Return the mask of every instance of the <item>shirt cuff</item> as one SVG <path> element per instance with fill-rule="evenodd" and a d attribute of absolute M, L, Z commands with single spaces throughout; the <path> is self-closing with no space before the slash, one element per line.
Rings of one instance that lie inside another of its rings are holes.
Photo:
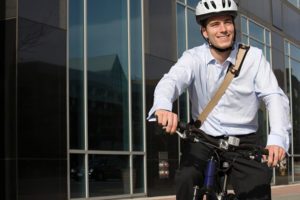
<path fill-rule="evenodd" d="M 162 109 L 165 110 L 172 111 L 172 103 L 168 102 L 170 101 L 160 99 L 160 101 L 155 103 L 154 103 L 153 107 L 150 110 L 148 114 L 147 120 L 150 121 L 156 121 L 155 116 L 154 114 L 156 110 Z"/>
<path fill-rule="evenodd" d="M 288 137 L 285 137 L 281 135 L 275 134 L 270 134 L 268 137 L 267 145 L 276 145 L 281 147 L 285 149 L 286 152 L 288 152 L 289 148 L 289 144 Z"/>

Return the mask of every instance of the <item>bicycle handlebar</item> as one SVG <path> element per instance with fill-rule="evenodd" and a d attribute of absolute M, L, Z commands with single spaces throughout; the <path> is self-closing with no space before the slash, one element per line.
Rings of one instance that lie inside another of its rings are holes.
<path fill-rule="evenodd" d="M 176 132 L 179 136 L 182 139 L 197 143 L 198 142 L 211 146 L 222 151 L 232 151 L 241 150 L 250 151 L 248 152 L 250 159 L 256 159 L 256 156 L 269 155 L 268 149 L 264 149 L 263 147 L 257 145 L 251 144 L 239 144 L 239 138 L 231 136 L 229 136 L 227 140 L 223 139 L 219 139 L 219 142 L 215 142 L 217 141 L 211 139 L 206 133 L 192 125 L 184 122 L 178 122 L 178 127 Z M 205 142 L 204 140 L 208 141 L 209 142 Z"/>

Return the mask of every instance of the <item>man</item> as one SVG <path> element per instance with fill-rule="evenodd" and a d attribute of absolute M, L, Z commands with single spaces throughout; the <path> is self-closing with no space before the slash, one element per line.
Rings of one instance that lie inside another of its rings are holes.
<path fill-rule="evenodd" d="M 251 46 L 242 65 L 239 75 L 233 79 L 225 93 L 200 127 L 206 134 L 215 139 L 224 138 L 230 135 L 240 138 L 241 142 L 259 144 L 259 137 L 256 133 L 258 126 L 258 118 L 257 113 L 261 99 L 265 104 L 269 115 L 270 129 L 266 147 L 269 151 L 268 163 L 260 163 L 241 158 L 237 158 L 231 171 L 230 178 L 235 192 L 240 199 L 271 199 L 270 183 L 272 175 L 270 167 L 276 166 L 279 161 L 283 159 L 289 147 L 289 134 L 291 127 L 289 120 L 289 103 L 287 97 L 280 88 L 269 64 L 260 50 Z M 174 133 L 177 127 L 178 117 L 172 110 L 172 104 L 187 88 L 190 96 L 192 119 L 196 120 L 221 84 L 230 63 L 235 63 L 238 47 L 235 41 L 235 28 L 234 19 L 237 14 L 237 4 L 232 0 L 201 0 L 196 7 L 196 18 L 201 27 L 201 32 L 207 43 L 186 51 L 178 61 L 160 81 L 155 90 L 153 106 L 150 111 L 148 119 L 153 121 L 155 116 L 158 123 L 164 127 L 167 133 Z M 191 143 L 183 150 L 180 169 L 176 175 L 176 195 L 178 200 L 192 199 L 194 184 L 202 184 L 204 170 L 208 159 L 211 154 L 211 149 L 199 143 Z"/>

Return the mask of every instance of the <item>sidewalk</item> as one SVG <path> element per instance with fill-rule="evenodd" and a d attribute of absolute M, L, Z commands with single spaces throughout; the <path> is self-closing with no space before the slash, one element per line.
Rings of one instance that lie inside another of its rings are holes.
<path fill-rule="evenodd" d="M 299 200 L 300 198 L 300 184 L 290 184 L 292 185 L 274 186 L 272 188 L 272 194 L 273 200 Z"/>
<path fill-rule="evenodd" d="M 300 184 L 293 184 L 289 185 L 277 186 L 272 186 L 272 200 L 300 200 Z M 152 197 L 146 198 L 148 197 L 142 198 L 133 199 L 135 200 L 175 200 L 175 196 L 165 196 L 163 197 Z"/>

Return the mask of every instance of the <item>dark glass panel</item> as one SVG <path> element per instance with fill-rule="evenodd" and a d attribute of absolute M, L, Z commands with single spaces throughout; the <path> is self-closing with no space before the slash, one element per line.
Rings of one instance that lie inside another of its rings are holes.
<path fill-rule="evenodd" d="M 127 2 L 122 0 L 117 0 L 113 1 L 109 0 L 88 0 L 88 13 L 87 20 L 88 26 L 87 30 L 88 34 L 88 127 L 89 149 L 114 150 L 124 150 L 128 149 L 128 69 L 128 49 L 127 10 Z"/>
<path fill-rule="evenodd" d="M 131 71 L 132 103 L 132 142 L 134 151 L 143 151 L 143 124 L 144 126 L 143 120 L 143 82 L 142 78 L 143 76 L 142 72 L 143 68 L 142 57 L 142 32 L 141 9 L 141 0 L 130 0 L 131 9 L 130 7 L 131 37 Z"/>
<path fill-rule="evenodd" d="M 38 159 L 29 159 L 31 160 L 23 159 L 18 160 L 18 199 L 27 200 L 42 200 L 46 199 L 65 200 L 67 199 L 67 169 L 67 161 L 62 159 L 63 160 L 56 160 L 48 159 L 50 160 Z"/>
<path fill-rule="evenodd" d="M 85 170 L 84 155 L 80 154 L 70 154 L 70 194 L 71 198 L 76 198 L 85 197 L 85 192 L 86 194 L 85 187 Z"/>
<path fill-rule="evenodd" d="M 296 61 L 297 60 L 290 59 L 290 63 L 292 72 L 292 92 L 292 100 L 293 104 L 292 108 L 293 122 L 293 132 L 294 150 L 294 154 L 299 154 L 300 152 L 300 118 L 299 120 L 300 112 L 300 62 Z"/>
<path fill-rule="evenodd" d="M 17 80 L 18 86 L 17 90 L 18 104 L 17 106 L 18 110 L 18 154 L 20 158 L 26 157 L 51 158 L 66 158 L 66 65 L 66 32 L 60 29 L 31 21 L 19 17 L 18 26 L 18 59 Z"/>
<path fill-rule="evenodd" d="M 145 53 L 148 54 L 173 61 L 177 60 L 177 54 L 176 47 L 177 49 L 176 28 L 176 1 L 170 0 L 164 0 L 166 1 L 158 0 L 152 0 L 150 1 L 144 1 L 145 9 L 145 18 L 144 22 L 145 32 Z"/>
<path fill-rule="evenodd" d="M 16 109 L 16 19 L 6 20 L 0 21 L 0 105 L 1 103 L 0 112 L 0 125 L 1 129 L 0 134 L 0 170 L 2 174 L 0 181 L 0 199 L 6 199 L 13 200 L 17 199 L 17 187 L 16 189 L 17 181 L 17 169 L 16 160 L 17 154 Z"/>
<path fill-rule="evenodd" d="M 58 27 L 64 29 L 66 29 L 66 18 L 67 20 L 66 14 L 67 14 L 66 10 L 67 0 L 42 0 L 38 1 L 34 0 L 18 0 L 18 13 L 19 17 L 25 18 L 28 20 L 33 21 L 51 26 Z"/>
<path fill-rule="evenodd" d="M 89 197 L 102 196 L 107 196 L 125 194 L 130 194 L 129 165 L 129 157 L 122 155 L 89 155 Z"/>
<path fill-rule="evenodd" d="M 133 189 L 133 193 L 143 193 L 145 192 L 144 181 L 145 177 L 146 177 L 144 173 L 144 156 L 143 156 L 135 155 L 137 156 L 133 156 L 133 168 L 132 175 Z"/>
<path fill-rule="evenodd" d="M 285 91 L 286 91 L 286 87 L 285 78 L 286 74 L 285 70 L 284 57 L 283 52 L 273 48 L 272 51 L 272 59 L 273 59 L 272 63 L 272 67 L 276 77 L 278 81 L 279 86 Z"/>
<path fill-rule="evenodd" d="M 295 181 L 298 182 L 300 181 L 300 157 L 294 157 L 294 173 Z"/>
<path fill-rule="evenodd" d="M 69 113 L 70 119 L 69 123 L 70 135 L 70 149 L 83 149 L 85 141 L 84 132 L 84 70 L 83 33 L 83 0 L 73 0 L 69 2 Z"/>
<path fill-rule="evenodd" d="M 147 180 L 148 192 L 149 196 L 163 195 L 174 194 L 174 175 L 178 165 L 178 140 L 177 136 L 171 136 L 163 134 L 163 131 L 154 123 L 147 122 L 147 129 L 147 139 L 146 137 L 147 145 Z M 173 63 L 168 60 L 161 59 L 153 56 L 147 55 L 146 58 L 146 78 L 147 76 L 146 85 L 146 96 L 147 102 L 146 109 L 148 112 L 152 105 L 153 101 L 153 95 L 154 89 L 158 81 L 164 73 L 168 71 L 168 67 L 172 66 Z M 168 179 L 159 179 L 158 172 L 158 158 L 159 152 L 163 152 L 168 152 L 168 156 L 170 165 L 170 175 Z M 173 105 L 173 111 L 177 113 L 177 101 Z"/>

